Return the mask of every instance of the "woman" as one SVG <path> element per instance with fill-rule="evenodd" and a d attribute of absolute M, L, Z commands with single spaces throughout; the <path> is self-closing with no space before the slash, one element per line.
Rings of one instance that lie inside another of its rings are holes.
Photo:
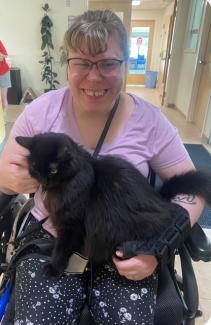
<path fill-rule="evenodd" d="M 8 106 L 7 95 L 7 89 L 11 87 L 10 72 L 9 66 L 8 65 L 5 59 L 7 56 L 7 52 L 3 44 L 0 39 L 0 86 L 2 102 L 3 109 L 4 109 Z"/>
<path fill-rule="evenodd" d="M 127 33 L 120 19 L 108 9 L 104 11 L 89 11 L 77 17 L 65 35 L 65 40 L 68 56 L 68 75 L 69 87 L 53 91 L 39 97 L 28 106 L 16 122 L 1 157 L 0 164 L 0 189 L 6 193 L 30 193 L 35 192 L 35 207 L 31 213 L 33 221 L 43 219 L 47 214 L 43 206 L 39 184 L 29 176 L 26 158 L 28 151 L 18 145 L 13 138 L 18 135 L 32 135 L 49 131 L 67 133 L 77 142 L 83 145 L 89 152 L 93 153 L 105 123 L 116 100 L 120 95 L 119 104 L 101 151 L 101 155 L 114 154 L 119 155 L 131 161 L 147 178 L 150 164 L 159 176 L 164 179 L 183 172 L 193 169 L 194 167 L 178 135 L 177 131 L 165 118 L 159 110 L 136 96 L 121 91 L 124 79 L 128 57 Z M 156 301 L 157 278 L 156 269 L 158 262 L 154 256 L 141 255 L 123 261 L 113 256 L 113 266 L 106 265 L 92 272 L 93 278 L 90 307 L 93 317 L 97 324 L 153 324 L 154 308 Z M 59 280 L 49 280 L 42 276 L 43 261 L 35 258 L 25 260 L 17 267 L 15 291 L 16 310 L 15 319 L 15 324 L 25 324 L 29 322 L 36 324 L 73 324 L 78 318 L 87 293 L 85 279 L 89 274 L 89 268 L 81 275 L 64 274 Z M 193 225 L 203 209 L 203 201 L 197 197 L 191 204 L 187 196 L 181 203 L 178 198 L 174 199 L 188 210 Z M 46 221 L 38 237 L 54 235 L 53 229 Z M 122 256 L 122 252 L 117 251 L 117 256 Z"/>

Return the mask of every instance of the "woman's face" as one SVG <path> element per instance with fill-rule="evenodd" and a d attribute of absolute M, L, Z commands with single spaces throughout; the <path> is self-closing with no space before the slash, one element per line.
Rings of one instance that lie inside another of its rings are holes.
<path fill-rule="evenodd" d="M 111 109 L 119 93 L 120 93 L 125 75 L 125 62 L 119 63 L 115 69 L 104 73 L 99 71 L 96 65 L 93 65 L 88 71 L 82 66 L 73 65 L 74 61 L 70 61 L 68 68 L 68 78 L 70 87 L 73 97 L 73 101 L 76 109 L 87 112 L 106 113 Z M 116 37 L 110 37 L 107 46 L 107 50 L 104 52 L 95 56 L 87 55 L 70 50 L 68 58 L 79 58 L 85 60 L 90 60 L 91 62 L 95 62 L 106 59 L 112 59 L 123 60 L 123 55 Z"/>

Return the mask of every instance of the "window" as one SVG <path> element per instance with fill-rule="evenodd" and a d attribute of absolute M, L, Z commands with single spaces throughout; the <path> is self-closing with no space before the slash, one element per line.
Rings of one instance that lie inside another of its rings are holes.
<path fill-rule="evenodd" d="M 189 21 L 187 34 L 186 49 L 187 50 L 195 51 L 197 47 L 198 40 L 203 11 L 205 1 L 203 0 L 192 0 L 191 12 Z"/>

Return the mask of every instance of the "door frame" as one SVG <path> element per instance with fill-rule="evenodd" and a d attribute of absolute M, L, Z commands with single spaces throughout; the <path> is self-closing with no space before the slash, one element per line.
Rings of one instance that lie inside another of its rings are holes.
<path fill-rule="evenodd" d="M 197 101 L 198 91 L 201 79 L 203 69 L 203 65 L 199 64 L 199 61 L 204 59 L 207 44 L 208 40 L 209 32 L 211 17 L 211 9 L 209 3 L 206 3 L 202 19 L 201 26 L 202 26 L 200 34 L 199 48 L 198 52 L 197 61 L 195 72 L 193 85 L 191 99 L 187 115 L 187 121 L 192 122 L 193 122 L 194 110 L 195 112 Z M 203 130 L 204 129 L 200 130 L 202 136 Z"/>
<path fill-rule="evenodd" d="M 152 51 L 153 44 L 154 38 L 155 20 L 131 20 L 131 24 L 130 35 L 131 36 L 132 31 L 132 27 L 150 27 L 150 32 L 148 49 L 147 56 L 147 63 L 146 70 L 149 70 L 151 65 Z M 146 80 L 145 74 L 143 75 L 129 74 L 129 69 L 128 67 L 127 79 L 126 83 L 129 84 L 145 84 L 145 78 Z"/>
<path fill-rule="evenodd" d="M 171 59 L 171 53 L 173 38 L 174 30 L 175 26 L 175 22 L 177 10 L 177 0 L 174 0 L 174 7 L 172 15 L 170 17 L 170 21 L 167 39 L 166 52 L 165 58 L 164 69 L 161 83 L 162 85 L 161 100 L 161 105 L 164 105 L 166 93 L 167 80 L 168 76 L 170 59 Z"/>

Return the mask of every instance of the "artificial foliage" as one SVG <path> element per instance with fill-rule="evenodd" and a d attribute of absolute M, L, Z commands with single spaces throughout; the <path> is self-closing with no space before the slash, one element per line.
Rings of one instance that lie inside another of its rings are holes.
<path fill-rule="evenodd" d="M 53 69 L 53 56 L 54 46 L 52 40 L 52 31 L 53 23 L 51 19 L 48 14 L 50 10 L 48 3 L 46 3 L 42 6 L 43 12 L 44 10 L 44 15 L 41 21 L 41 42 L 42 58 L 39 62 L 42 66 L 41 75 L 42 79 L 42 82 L 45 82 L 46 86 L 45 92 L 46 91 L 56 89 L 56 86 L 59 85 L 59 81 L 55 78 L 57 78 L 57 74 Z"/>

